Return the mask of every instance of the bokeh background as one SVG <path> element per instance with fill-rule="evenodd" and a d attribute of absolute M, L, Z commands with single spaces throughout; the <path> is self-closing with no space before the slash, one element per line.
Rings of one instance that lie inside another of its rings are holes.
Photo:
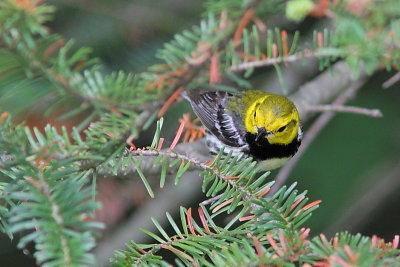
<path fill-rule="evenodd" d="M 375 234 L 388 240 L 400 232 L 400 133 L 400 83 L 395 84 L 386 90 L 381 85 L 394 74 L 383 71 L 371 77 L 354 99 L 348 104 L 367 108 L 378 108 L 384 113 L 384 118 L 371 118 L 360 115 L 339 113 L 323 130 L 306 152 L 292 173 L 287 184 L 297 181 L 299 189 L 308 191 L 308 197 L 312 200 L 320 199 L 324 202 L 305 225 L 312 228 L 312 234 L 324 233 L 330 236 L 338 231 L 360 232 L 366 235 Z M 145 71 L 147 67 L 157 62 L 156 52 L 177 33 L 198 23 L 202 14 L 201 1 L 189 0 L 60 0 L 51 2 L 57 7 L 56 17 L 48 25 L 51 30 L 69 39 L 74 38 L 76 47 L 87 46 L 93 49 L 92 54 L 104 63 L 108 72 L 121 69 L 132 72 Z M 141 182 L 134 178 L 113 178 L 99 181 L 99 199 L 103 204 L 103 210 L 99 211 L 98 218 L 106 223 L 107 227 L 99 241 L 102 248 L 115 249 L 115 236 L 125 236 L 126 240 L 147 241 L 135 233 L 136 227 L 150 222 L 149 217 L 158 213 L 164 216 L 165 211 L 176 212 L 180 205 L 193 206 L 204 199 L 197 181 L 184 182 L 174 190 L 172 185 L 160 191 L 159 195 L 168 200 L 168 205 L 149 199 Z M 51 104 L 51 99 L 40 99 L 43 94 L 38 89 L 35 96 L 22 93 L 3 97 L 2 104 L 8 103 L 7 110 L 15 113 L 30 126 L 42 127 L 47 123 L 58 125 L 66 124 L 70 127 L 79 123 L 79 117 L 66 121 L 58 120 L 57 116 L 62 110 L 44 114 L 44 107 Z M 24 253 L 15 249 L 16 239 L 10 243 L 9 238 L 1 234 L 0 239 L 0 266 L 35 266 L 29 248 Z M 285 67 L 284 76 L 291 91 L 310 80 L 319 73 L 316 62 L 309 61 Z M 250 80 L 254 88 L 269 91 L 279 90 L 276 74 L 272 69 L 257 70 Z M 190 112 L 189 105 L 182 101 L 173 106 L 167 114 L 163 136 L 171 139 L 179 124 L 178 120 L 183 113 Z M 289 29 L 300 29 L 305 37 L 311 30 L 325 27 L 324 21 L 308 19 L 299 26 L 276 17 L 269 23 Z M 100 257 L 107 258 L 106 249 L 94 252 Z M 137 144 L 147 145 L 149 140 L 142 138 Z M 49 88 L 37 86 L 44 92 Z M 271 179 L 276 175 L 276 171 L 271 174 Z M 197 179 L 195 174 L 189 179 Z"/>

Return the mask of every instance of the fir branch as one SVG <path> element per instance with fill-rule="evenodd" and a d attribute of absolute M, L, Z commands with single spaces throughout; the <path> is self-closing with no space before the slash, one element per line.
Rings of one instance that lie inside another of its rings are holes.
<path fill-rule="evenodd" d="M 385 265 L 395 267 L 399 259 L 397 244 L 395 246 L 396 235 L 393 242 L 384 243 L 386 242 L 375 235 L 371 238 L 363 236 L 360 234 L 352 235 L 347 232 L 337 233 L 337 234 L 329 240 L 322 234 L 312 239 L 309 245 L 310 249 L 318 255 L 316 260 L 322 264 L 333 265 L 339 264 L 343 266 L 357 265 L 358 266 L 378 266 Z"/>
<path fill-rule="evenodd" d="M 9 212 L 3 215 L 9 223 L 7 232 L 14 233 L 24 230 L 34 231 L 21 238 L 17 247 L 22 248 L 29 242 L 35 241 L 37 251 L 34 257 L 45 266 L 57 265 L 64 266 L 70 266 L 76 264 L 88 264 L 94 260 L 90 251 L 94 244 L 94 238 L 95 228 L 103 227 L 99 223 L 84 221 L 86 216 L 94 211 L 98 206 L 96 202 L 92 201 L 92 192 L 89 187 L 83 188 L 87 181 L 88 172 L 77 172 L 77 165 L 73 163 L 74 156 L 55 159 L 55 155 L 60 156 L 70 153 L 71 144 L 67 141 L 68 137 L 57 135 L 53 128 L 46 127 L 47 138 L 35 130 L 37 141 L 27 129 L 20 125 L 14 126 L 9 115 L 0 124 L 0 149 L 14 157 L 1 161 L 2 167 L 0 171 L 8 183 L 2 190 L 0 197 L 10 204 Z M 86 246 L 75 246 L 80 242 L 84 242 Z"/>
<path fill-rule="evenodd" d="M 31 180 L 32 185 L 44 194 L 48 200 L 51 204 L 51 215 L 55 222 L 62 228 L 64 224 L 64 219 L 60 213 L 61 209 L 59 205 L 55 202 L 51 193 L 50 187 L 45 180 L 42 172 L 38 171 L 37 173 L 38 183 Z M 69 266 L 72 264 L 74 256 L 71 253 L 71 249 L 68 245 L 68 242 L 64 234 L 60 231 L 57 233 L 60 237 L 60 246 L 62 249 L 63 261 L 62 266 Z"/>
<path fill-rule="evenodd" d="M 289 63 L 293 63 L 301 60 L 313 58 L 318 58 L 338 56 L 338 52 L 334 51 L 331 52 L 322 50 L 320 51 L 304 50 L 295 54 L 284 56 L 269 58 L 265 59 L 246 62 L 236 65 L 230 67 L 230 71 L 236 72 L 239 71 L 244 71 L 250 69 L 262 67 L 271 66 L 276 64 Z"/>
<path fill-rule="evenodd" d="M 35 239 L 39 252 L 34 256 L 45 265 L 73 265 L 92 264 L 94 260 L 89 251 L 93 243 L 94 224 L 84 221 L 82 215 L 93 211 L 96 205 L 93 201 L 86 202 L 93 192 L 83 187 L 93 172 L 108 168 L 118 175 L 133 157 L 134 169 L 151 192 L 140 163 L 143 158 L 150 157 L 163 169 L 180 162 L 175 181 L 177 183 L 190 164 L 203 171 L 203 189 L 210 198 L 212 216 L 205 210 L 199 213 L 203 229 L 193 221 L 189 210 L 186 214 L 187 220 L 183 220 L 185 235 L 196 237 L 187 246 L 188 239 L 169 244 L 163 241 L 170 238 L 158 223 L 154 222 L 162 237 L 147 232 L 162 244 L 152 246 L 144 258 L 148 257 L 157 262 L 163 262 L 157 257 L 150 257 L 162 247 L 181 257 L 177 265 L 200 263 L 212 265 L 201 255 L 216 256 L 216 264 L 234 263 L 255 264 L 242 259 L 247 256 L 259 264 L 312 263 L 319 259 L 325 264 L 363 264 L 367 266 L 394 263 L 398 260 L 398 235 L 390 246 L 377 240 L 347 235 L 328 242 L 322 235 L 307 247 L 303 234 L 295 231 L 310 215 L 320 202 L 306 203 L 305 193 L 298 194 L 293 186 L 280 188 L 272 197 L 259 199 L 270 191 L 271 183 L 265 185 L 266 173 L 256 179 L 255 163 L 248 159 L 239 163 L 239 157 L 217 157 L 213 164 L 206 164 L 190 156 L 170 151 L 159 151 L 159 135 L 149 150 L 135 150 L 127 157 L 121 157 L 125 147 L 155 120 L 156 116 L 164 113 L 177 98 L 181 90 L 199 84 L 218 82 L 225 73 L 220 74 L 221 61 L 226 61 L 228 66 L 241 66 L 239 62 L 250 59 L 261 66 L 299 60 L 299 54 L 290 54 L 296 49 L 288 49 L 287 32 L 275 30 L 276 43 L 268 39 L 267 50 L 270 61 L 259 60 L 262 53 L 258 46 L 260 40 L 258 30 L 248 31 L 247 26 L 254 20 L 261 24 L 258 14 L 285 9 L 284 1 L 260 1 L 222 0 L 206 2 L 210 10 L 221 12 L 220 21 L 212 14 L 197 27 L 178 36 L 157 55 L 167 64 L 153 66 L 151 70 L 133 78 L 122 73 L 103 76 L 87 62 L 86 69 L 75 65 L 78 59 L 87 59 L 85 50 L 79 50 L 73 55 L 66 55 L 71 43 L 64 44 L 57 36 L 49 35 L 43 24 L 53 12 L 52 8 L 38 2 L 14 1 L 2 2 L 0 11 L 2 40 L 8 49 L 26 62 L 26 78 L 41 77 L 53 82 L 61 98 L 73 96 L 90 105 L 101 118 L 86 131 L 86 140 L 82 140 L 76 130 L 73 144 L 64 136 L 49 130 L 43 135 L 36 130 L 34 136 L 25 128 L 1 125 L 0 146 L 5 153 L 1 155 L 1 171 L 11 182 L 9 187 L 1 184 L 1 197 L 17 202 L 10 212 L 0 208 L 0 215 L 9 217 L 14 232 L 23 229 L 35 229 L 34 233 L 25 236 L 22 243 Z M 349 53 L 344 56 L 348 64 L 361 73 L 361 83 L 364 79 L 364 68 L 360 67 L 359 62 L 364 60 L 366 71 L 372 73 L 380 66 L 398 65 L 395 23 L 388 25 L 389 19 L 366 18 L 367 12 L 358 13 L 342 3 L 337 3 L 332 12 L 338 21 L 332 44 Z M 300 89 L 293 97 L 304 120 L 313 112 L 310 104 L 325 103 L 348 85 L 350 79 L 349 70 L 333 85 L 319 87 L 317 94 L 305 94 L 317 91 Z M 221 251 L 207 234 L 214 225 L 211 219 L 220 214 L 234 212 L 241 205 L 241 211 L 225 226 L 222 244 L 229 250 Z M 306 136 L 303 145 L 303 150 L 333 115 L 332 110 L 350 110 L 341 106 L 349 97 L 345 93 L 330 106 L 318 108 L 331 111 L 323 114 Z M 314 44 L 317 51 L 328 45 L 328 32 L 315 33 Z M 146 246 L 135 244 L 130 258 L 135 258 Z M 231 239 L 233 233 L 245 225 L 252 225 L 247 232 L 240 232 L 237 238 Z M 249 222 L 228 230 L 240 218 Z M 321 57 L 321 67 L 329 66 L 330 58 Z M 382 2 L 372 3 L 372 8 L 390 7 Z M 255 215 L 242 217 L 250 205 Z M 179 239 L 182 234 L 175 223 L 171 223 Z M 242 64 L 249 75 L 255 66 Z M 146 107 L 132 108 L 138 102 L 147 102 Z M 388 8 L 386 13 L 393 17 L 397 14 Z M 281 184 L 288 174 L 282 174 L 278 180 Z M 212 242 L 210 246 L 202 246 L 203 240 Z M 239 84 L 245 82 L 232 76 Z M 296 246 L 305 250 L 295 252 Z M 369 33 L 377 38 L 369 38 Z M 254 57 L 250 55 L 254 47 Z M 340 89 L 329 90 L 333 86 Z M 211 255 L 210 247 L 215 248 Z"/>
<path fill-rule="evenodd" d="M 238 191 L 242 193 L 243 199 L 246 200 L 255 199 L 256 197 L 254 194 L 243 187 L 234 182 L 235 181 L 230 180 L 216 168 L 212 165 L 207 164 L 199 161 L 199 160 L 190 157 L 186 155 L 181 154 L 171 151 L 165 151 L 143 150 L 137 150 L 129 152 L 133 156 L 140 156 L 151 157 L 166 156 L 171 159 L 177 158 L 190 163 L 194 166 L 202 170 L 208 171 L 216 176 L 220 180 L 228 183 Z"/>
<path fill-rule="evenodd" d="M 284 188 L 271 199 L 257 199 L 258 209 L 254 211 L 256 215 L 254 220 L 238 224 L 233 230 L 226 226 L 222 228 L 217 226 L 204 207 L 199 207 L 199 214 L 203 228 L 199 227 L 193 219 L 191 209 L 185 210 L 181 208 L 181 217 L 183 232 L 179 229 L 173 219 L 169 218 L 171 224 L 177 235 L 169 236 L 153 218 L 153 221 L 162 236 L 158 236 L 146 230 L 144 232 L 159 242 L 146 246 L 134 243 L 128 244 L 128 251 L 118 251 L 115 256 L 114 263 L 121 266 L 139 266 L 148 262 L 158 261 L 158 265 L 164 262 L 155 253 L 162 249 L 168 249 L 183 260 L 182 257 L 187 260 L 186 264 L 193 265 L 199 264 L 206 265 L 209 260 L 199 256 L 200 252 L 212 258 L 225 255 L 226 250 L 219 250 L 220 246 L 229 247 L 238 245 L 247 249 L 254 256 L 253 260 L 272 263 L 267 259 L 273 259 L 281 263 L 286 261 L 295 262 L 304 257 L 301 253 L 307 243 L 306 238 L 310 230 L 296 230 L 309 216 L 312 211 L 317 207 L 318 202 L 311 203 L 305 206 L 307 200 L 304 193 L 297 195 L 297 192 L 292 185 L 290 188 Z M 286 255 L 278 259 L 273 255 L 276 248 L 276 243 L 272 237 L 277 231 L 284 251 Z M 268 240 L 272 247 L 262 250 L 261 243 L 265 244 L 265 236 L 266 231 Z M 184 252 L 174 248 L 181 248 L 180 243 L 189 245 L 194 249 L 186 248 Z M 243 254 L 235 254 L 239 263 Z M 288 244 L 285 240 L 288 235 L 292 236 Z M 223 259 L 224 265 L 230 262 L 230 259 Z M 236 220 L 237 216 L 228 223 L 229 226 Z M 274 229 L 278 226 L 282 231 Z"/>
<path fill-rule="evenodd" d="M 183 237 L 175 236 L 171 237 L 172 240 L 164 242 L 161 242 L 155 245 L 150 249 L 146 251 L 138 257 L 132 265 L 135 266 L 139 266 L 144 263 L 145 259 L 150 256 L 156 254 L 159 250 L 164 249 L 168 249 L 168 247 L 172 247 L 172 246 L 180 243 L 184 243 L 186 241 L 193 241 L 195 240 L 200 243 L 202 242 L 200 240 L 196 240 L 195 235 L 190 234 L 185 237 L 181 238 Z M 228 237 L 234 237 L 240 234 L 237 232 L 239 231 L 235 231 L 231 233 L 228 232 L 228 233 L 221 231 L 217 233 L 203 233 L 201 236 L 202 239 L 212 239 L 210 240 L 216 239 L 223 240 L 227 238 Z M 192 258 L 191 263 L 196 267 L 196 263 Z M 171 250 L 174 252 L 179 255 L 179 252 Z"/>

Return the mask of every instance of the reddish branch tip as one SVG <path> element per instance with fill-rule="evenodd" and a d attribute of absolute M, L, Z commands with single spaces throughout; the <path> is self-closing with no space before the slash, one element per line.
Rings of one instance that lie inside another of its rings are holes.
<path fill-rule="evenodd" d="M 268 194 L 271 189 L 272 188 L 268 187 L 264 189 L 262 191 L 256 195 L 256 197 L 262 197 L 267 194 Z"/>
<path fill-rule="evenodd" d="M 256 236 L 252 236 L 252 237 L 254 244 L 258 257 L 262 257 L 263 255 L 263 254 L 260 243 L 257 237 Z"/>
<path fill-rule="evenodd" d="M 163 117 L 167 111 L 171 106 L 180 96 L 183 91 L 183 87 L 180 87 L 171 94 L 171 95 L 166 101 L 161 108 L 158 113 L 158 117 Z"/>
<path fill-rule="evenodd" d="M 335 250 L 339 247 L 339 239 L 336 235 L 333 239 L 332 243 Z"/>
<path fill-rule="evenodd" d="M 190 115 L 188 114 L 183 114 L 183 118 L 178 121 L 185 123 L 184 124 L 184 129 L 185 133 L 183 138 L 183 142 L 192 142 L 203 137 L 205 135 L 205 131 L 204 127 L 196 125 L 199 121 L 198 117 L 195 120 L 191 121 L 190 119 Z"/>
<path fill-rule="evenodd" d="M 219 67 L 219 57 L 218 53 L 213 53 L 211 60 L 209 74 L 209 84 L 212 85 L 217 84 L 221 82 L 221 77 Z"/>
<path fill-rule="evenodd" d="M 134 137 L 131 135 L 126 139 L 126 144 L 131 148 L 128 150 L 133 151 L 137 149 L 133 142 Z"/>
<path fill-rule="evenodd" d="M 182 134 L 184 129 L 185 123 L 184 121 L 181 121 L 181 123 L 178 129 L 174 139 L 169 149 L 171 150 L 174 149 L 178 142 Z"/>
<path fill-rule="evenodd" d="M 202 207 L 198 207 L 198 210 L 199 216 L 201 220 L 202 224 L 204 228 L 208 234 L 211 234 L 211 232 L 208 225 L 207 220 L 204 214 Z"/>
<path fill-rule="evenodd" d="M 265 31 L 266 33 L 267 28 L 266 24 L 258 17 L 257 16 L 253 16 L 253 19 L 252 19 L 254 23 L 260 32 L 264 33 Z"/>
<path fill-rule="evenodd" d="M 283 55 L 284 57 L 288 56 L 288 52 L 289 52 L 288 48 L 287 37 L 287 32 L 284 30 L 282 30 L 281 33 L 282 49 Z"/>
<path fill-rule="evenodd" d="M 321 0 L 316 4 L 315 4 L 313 9 L 311 10 L 309 14 L 310 16 L 319 17 L 323 17 L 327 15 L 328 9 L 329 4 L 330 0 Z"/>
<path fill-rule="evenodd" d="M 272 57 L 274 58 L 278 57 L 278 48 L 276 44 L 274 42 L 272 45 Z"/>
<path fill-rule="evenodd" d="M 295 203 L 292 204 L 290 211 L 294 210 L 298 205 L 298 204 L 304 200 L 305 198 L 305 196 L 300 197 L 297 201 L 296 199 Z"/>
<path fill-rule="evenodd" d="M 319 236 L 325 248 L 329 248 L 329 243 L 325 235 L 321 233 Z"/>
<path fill-rule="evenodd" d="M 235 45 L 238 45 L 241 38 L 242 38 L 243 32 L 243 31 L 251 20 L 253 18 L 255 11 L 254 9 L 248 9 L 244 14 L 240 21 L 236 30 L 233 37 L 233 41 Z"/>
<path fill-rule="evenodd" d="M 344 247 L 344 250 L 348 257 L 351 261 L 352 263 L 356 264 L 358 261 L 358 255 L 351 250 L 350 246 L 346 244 Z"/>
<path fill-rule="evenodd" d="M 248 221 L 254 218 L 256 216 L 254 215 L 250 215 L 248 216 L 240 217 L 239 220 L 240 222 L 247 221 Z"/>
<path fill-rule="evenodd" d="M 26 0 L 13 0 L 12 2 L 17 6 L 27 11 L 27 12 L 32 14 L 35 13 L 36 9 L 36 4 L 39 4 L 40 1 L 36 1 Z"/>
<path fill-rule="evenodd" d="M 163 141 L 164 143 L 164 138 L 161 138 L 160 137 L 159 142 L 157 146 L 157 151 L 160 151 L 162 149 Z"/>
<path fill-rule="evenodd" d="M 195 231 L 195 229 L 193 223 L 192 210 L 190 207 L 187 211 L 187 221 L 189 229 L 192 235 L 197 236 L 198 236 Z"/>
<path fill-rule="evenodd" d="M 279 238 L 282 248 L 282 249 L 286 254 L 288 251 L 286 241 L 284 236 L 282 232 L 279 232 L 278 234 Z"/>
<path fill-rule="evenodd" d="M 204 163 L 206 166 L 210 167 L 215 163 L 216 157 L 215 158 L 211 160 Z"/>
<path fill-rule="evenodd" d="M 233 202 L 234 198 L 231 198 L 227 200 L 216 206 L 212 211 L 212 213 L 214 213 L 218 211 L 219 210 L 232 202 Z"/>
<path fill-rule="evenodd" d="M 297 212 L 295 215 L 295 217 L 299 215 L 302 211 L 305 211 L 321 203 L 323 201 L 321 200 L 317 200 L 313 202 L 308 204 L 299 210 Z"/>
<path fill-rule="evenodd" d="M 222 178 L 225 180 L 236 180 L 240 179 L 240 176 L 226 176 Z"/>
<path fill-rule="evenodd" d="M 4 121 L 10 114 L 9 112 L 3 112 L 0 117 L 0 123 L 3 123 Z"/>
<path fill-rule="evenodd" d="M 322 32 L 318 32 L 317 35 L 317 42 L 318 48 L 323 48 L 323 36 Z"/>
<path fill-rule="evenodd" d="M 56 41 L 52 44 L 44 51 L 43 56 L 45 58 L 46 58 L 52 54 L 57 50 L 62 47 L 65 43 L 66 42 L 62 39 Z"/>
<path fill-rule="evenodd" d="M 269 233 L 266 234 L 267 239 L 271 246 L 275 251 L 276 253 L 279 257 L 283 257 L 284 255 L 283 251 L 280 249 L 275 241 Z"/>
<path fill-rule="evenodd" d="M 308 236 L 310 232 L 310 228 L 302 228 L 301 231 L 301 233 L 299 237 L 301 240 L 305 240 Z"/>
<path fill-rule="evenodd" d="M 311 202 L 313 203 L 308 204 L 302 208 L 304 209 L 302 210 L 307 210 L 313 207 L 314 206 L 318 205 L 323 201 L 321 200 L 317 200 L 315 201 Z"/>
<path fill-rule="evenodd" d="M 392 247 L 393 249 L 397 249 L 399 245 L 399 235 L 395 235 L 393 240 L 392 243 Z"/>

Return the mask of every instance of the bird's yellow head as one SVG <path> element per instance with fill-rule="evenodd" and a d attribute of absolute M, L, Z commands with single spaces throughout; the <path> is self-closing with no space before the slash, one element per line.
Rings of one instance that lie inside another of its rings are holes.
<path fill-rule="evenodd" d="M 248 109 L 245 115 L 245 125 L 246 131 L 256 135 L 256 139 L 266 138 L 270 144 L 290 144 L 296 136 L 297 138 L 299 125 L 300 124 L 298 112 L 294 104 L 288 99 L 282 96 L 269 94 L 254 101 Z"/>

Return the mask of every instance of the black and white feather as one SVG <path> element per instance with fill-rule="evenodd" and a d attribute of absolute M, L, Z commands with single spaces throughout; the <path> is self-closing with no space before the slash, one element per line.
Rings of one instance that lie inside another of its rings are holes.
<path fill-rule="evenodd" d="M 243 119 L 240 111 L 237 112 L 229 110 L 227 107 L 228 100 L 233 97 L 229 92 L 215 91 L 207 91 L 199 89 L 188 91 L 183 93 L 183 96 L 190 102 L 194 112 L 199 118 L 207 131 L 211 133 L 207 135 L 207 143 L 211 152 L 215 154 L 218 153 L 220 148 L 227 145 L 235 154 L 247 151 L 248 147 L 245 137 L 246 133 L 242 121 Z"/>

